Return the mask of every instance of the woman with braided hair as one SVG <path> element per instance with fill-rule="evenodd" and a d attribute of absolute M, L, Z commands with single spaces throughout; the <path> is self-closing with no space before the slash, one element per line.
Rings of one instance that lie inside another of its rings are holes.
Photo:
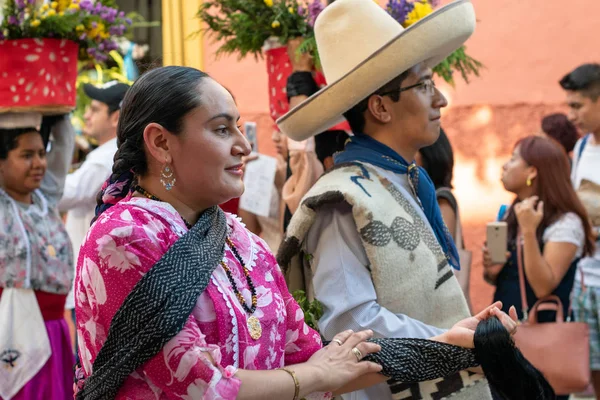
<path fill-rule="evenodd" d="M 124 98 L 118 129 L 118 146 L 112 174 L 100 194 L 96 218 L 80 251 L 75 286 L 80 362 L 76 374 L 78 399 L 171 399 L 266 399 L 330 398 L 333 392 L 342 392 L 385 381 L 381 366 L 374 362 L 381 347 L 369 340 L 373 332 L 341 332 L 324 348 L 318 333 L 305 325 L 303 312 L 289 293 L 279 266 L 263 241 L 245 228 L 234 215 L 224 213 L 216 206 L 243 193 L 241 157 L 250 153 L 250 146 L 236 124 L 240 115 L 229 92 L 200 70 L 183 67 L 166 67 L 152 70 L 137 80 Z M 473 347 L 474 330 L 479 322 L 493 314 L 515 329 L 515 323 L 501 311 L 499 303 L 432 339 L 413 343 L 410 363 L 412 375 L 387 374 L 400 379 L 428 379 L 476 365 L 471 351 L 460 347 Z M 395 342 L 393 352 L 402 366 L 401 342 Z M 418 362 L 431 363 L 432 358 L 441 362 L 429 368 L 420 368 Z"/>

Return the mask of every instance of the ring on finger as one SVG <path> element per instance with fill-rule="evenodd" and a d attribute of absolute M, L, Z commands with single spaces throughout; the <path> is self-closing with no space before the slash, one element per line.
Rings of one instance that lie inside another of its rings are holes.
<path fill-rule="evenodd" d="M 341 340 L 337 339 L 333 338 L 335 339 L 332 339 L 332 342 L 334 342 L 341 346 L 343 345 L 343 342 Z"/>
<path fill-rule="evenodd" d="M 358 362 L 360 362 L 363 356 L 362 354 L 358 348 L 354 347 L 351 351 L 356 357 Z"/>

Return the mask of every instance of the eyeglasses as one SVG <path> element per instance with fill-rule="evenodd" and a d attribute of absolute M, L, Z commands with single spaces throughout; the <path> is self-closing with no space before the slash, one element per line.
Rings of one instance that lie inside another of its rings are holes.
<path fill-rule="evenodd" d="M 378 93 L 379 96 L 383 96 L 388 95 L 394 93 L 399 93 L 415 88 L 422 88 L 423 92 L 433 96 L 435 93 L 436 88 L 435 83 L 432 79 L 427 79 L 420 82 L 406 87 L 402 87 L 382 93 Z"/>

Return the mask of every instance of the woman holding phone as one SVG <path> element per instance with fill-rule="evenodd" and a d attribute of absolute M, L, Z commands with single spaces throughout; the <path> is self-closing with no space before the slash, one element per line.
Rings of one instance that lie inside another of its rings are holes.
<path fill-rule="evenodd" d="M 510 160 L 503 165 L 502 182 L 506 190 L 515 194 L 516 198 L 501 220 L 507 223 L 507 261 L 503 264 L 493 264 L 488 246 L 492 247 L 492 243 L 487 243 L 483 250 L 484 277 L 487 282 L 496 286 L 494 301 L 501 300 L 506 310 L 513 304 L 517 309 L 519 318 L 523 318 L 523 310 L 520 293 L 517 257 L 517 243 L 521 244 L 528 306 L 532 307 L 538 299 L 553 294 L 561 299 L 566 316 L 570 301 L 569 296 L 572 288 L 578 259 L 585 254 L 593 254 L 594 243 L 590 225 L 583 207 L 571 185 L 569 177 L 569 161 L 564 149 L 549 139 L 537 136 L 529 136 L 517 142 Z M 540 322 L 554 321 L 554 316 L 541 313 Z"/>

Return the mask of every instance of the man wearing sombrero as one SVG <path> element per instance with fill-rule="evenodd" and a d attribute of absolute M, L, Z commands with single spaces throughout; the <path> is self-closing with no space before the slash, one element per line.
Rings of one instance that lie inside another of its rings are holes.
<path fill-rule="evenodd" d="M 319 329 L 326 339 L 331 339 L 334 333 L 346 329 L 373 329 L 376 336 L 426 338 L 438 335 L 469 314 L 466 301 L 451 268 L 460 269 L 457 250 L 444 223 L 437 203 L 434 186 L 426 173 L 412 162 L 418 150 L 435 142 L 440 131 L 440 109 L 448 103 L 432 82 L 432 68 L 464 43 L 475 29 L 474 9 L 468 0 L 455 1 L 405 29 L 372 0 L 338 0 L 321 13 L 315 24 L 315 35 L 324 73 L 330 84 L 293 109 L 277 121 L 281 130 L 294 140 L 301 141 L 336 124 L 344 116 L 348 121 L 354 134 L 343 152 L 336 155 L 334 169 L 323 176 L 307 194 L 291 222 L 277 259 L 286 273 L 291 290 L 302 288 L 322 303 L 324 314 L 319 322 Z M 344 399 L 439 399 L 443 398 L 483 400 L 492 398 L 484 376 L 465 371 L 441 380 L 412 384 L 405 383 L 383 384 L 345 396 Z"/>

